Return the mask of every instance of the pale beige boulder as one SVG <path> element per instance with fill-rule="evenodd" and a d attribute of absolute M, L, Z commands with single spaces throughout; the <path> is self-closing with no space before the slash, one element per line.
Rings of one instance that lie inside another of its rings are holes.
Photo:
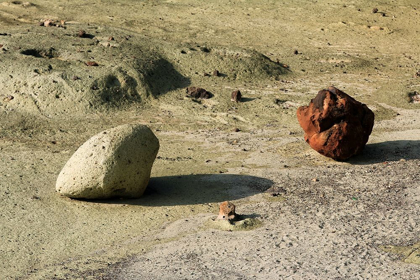
<path fill-rule="evenodd" d="M 148 184 L 150 177 L 151 169 L 159 149 L 159 142 L 157 138 L 147 126 L 127 124 L 116 127 L 99 133 L 91 138 L 80 147 L 73 155 L 66 164 L 60 173 L 57 180 L 56 187 L 57 192 L 63 195 L 71 198 L 86 199 L 103 199 L 117 197 L 137 198 L 143 194 Z"/>

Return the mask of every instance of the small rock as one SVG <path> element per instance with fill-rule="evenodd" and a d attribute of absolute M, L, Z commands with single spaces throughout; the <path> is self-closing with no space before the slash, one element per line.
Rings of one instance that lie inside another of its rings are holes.
<path fill-rule="evenodd" d="M 370 26 L 369 28 L 372 30 L 377 31 L 384 30 L 384 28 L 379 26 Z"/>
<path fill-rule="evenodd" d="M 212 97 L 212 94 L 206 90 L 202 88 L 196 87 L 188 87 L 187 89 L 186 87 L 186 92 L 189 97 L 198 98 L 207 99 Z"/>
<path fill-rule="evenodd" d="M 137 198 L 143 194 L 148 184 L 150 177 L 151 169 L 159 149 L 159 141 L 153 133 L 147 126 L 135 124 L 123 125 L 98 133 L 83 144 L 73 155 L 67 162 L 57 178 L 56 189 L 59 193 L 70 198 L 85 199 L 103 199 L 116 197 Z"/>
<path fill-rule="evenodd" d="M 46 20 L 40 23 L 40 26 L 50 27 L 51 26 L 56 26 L 56 24 L 54 20 L 48 20 L 50 19 Z"/>
<path fill-rule="evenodd" d="M 420 94 L 417 92 L 416 91 L 408 93 L 408 99 L 410 103 L 420 103 Z"/>
<path fill-rule="evenodd" d="M 232 92 L 231 95 L 231 101 L 236 102 L 240 102 L 242 97 L 241 92 L 238 90 L 236 90 Z"/>
<path fill-rule="evenodd" d="M 4 103 L 5 102 L 8 102 L 14 99 L 14 96 L 10 95 L 7 95 L 7 96 L 3 98 Z"/>
<path fill-rule="evenodd" d="M 219 214 L 217 218 L 217 219 L 228 220 L 234 220 L 236 217 L 235 209 L 235 205 L 232 203 L 228 201 L 225 201 L 220 204 L 219 210 Z"/>
<path fill-rule="evenodd" d="M 378 11 L 378 9 L 377 8 L 373 8 L 372 13 L 377 13 Z"/>
<path fill-rule="evenodd" d="M 363 149 L 368 140 L 369 136 L 372 131 L 374 123 L 374 113 L 364 104 L 357 101 L 345 93 L 334 87 L 329 87 L 328 90 L 321 90 L 315 98 L 311 100 L 309 106 L 303 106 L 298 108 L 297 113 L 298 120 L 305 133 L 305 140 L 316 151 L 325 156 L 338 160 L 346 160 L 352 156 L 359 154 Z"/>
<path fill-rule="evenodd" d="M 79 30 L 77 36 L 81 38 L 86 38 L 87 34 L 86 31 L 83 30 Z"/>
<path fill-rule="evenodd" d="M 99 64 L 94 61 L 87 61 L 85 64 L 88 66 L 99 66 Z"/>
<path fill-rule="evenodd" d="M 218 70 L 214 70 L 213 72 L 213 76 L 217 76 L 216 77 L 220 76 L 220 74 Z"/>

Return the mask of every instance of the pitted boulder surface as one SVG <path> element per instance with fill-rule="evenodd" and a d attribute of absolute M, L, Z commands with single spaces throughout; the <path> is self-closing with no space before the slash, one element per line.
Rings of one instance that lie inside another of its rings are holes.
<path fill-rule="evenodd" d="M 151 169 L 159 148 L 159 141 L 153 133 L 147 126 L 127 124 L 116 127 L 99 133 L 91 138 L 86 142 L 76 151 L 63 168 L 58 177 L 56 185 L 56 190 L 61 194 L 70 198 L 87 199 L 103 199 L 115 197 L 121 197 L 136 198 L 141 196 L 147 187 L 150 177 Z"/>
<path fill-rule="evenodd" d="M 337 160 L 344 161 L 355 155 L 359 154 L 363 149 L 368 140 L 374 124 L 374 113 L 366 106 L 340 90 L 334 87 L 329 87 L 328 90 L 321 90 L 315 98 L 311 100 L 309 106 L 303 106 L 298 108 L 297 113 L 298 120 L 305 133 L 305 141 L 315 150 L 323 155 Z"/>

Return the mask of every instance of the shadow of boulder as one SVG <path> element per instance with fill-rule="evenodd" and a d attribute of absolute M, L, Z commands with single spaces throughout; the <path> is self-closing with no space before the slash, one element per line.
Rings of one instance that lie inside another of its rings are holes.
<path fill-rule="evenodd" d="M 387 142 L 374 143 L 366 145 L 361 155 L 359 155 L 350 159 L 348 162 L 352 164 L 361 165 L 377 163 L 388 161 L 397 161 L 402 159 L 407 160 L 420 159 L 420 140 L 399 140 L 395 141 L 385 141 Z"/>
<path fill-rule="evenodd" d="M 258 177 L 246 175 L 222 174 L 213 174 L 203 175 L 198 175 L 168 176 L 151 178 L 148 186 L 143 196 L 137 199 L 117 199 L 94 201 L 98 203 L 127 204 L 133 205 L 152 206 L 165 206 L 186 205 L 210 203 L 217 203 L 228 200 L 235 200 L 251 196 L 268 190 L 274 183 L 270 180 Z"/>

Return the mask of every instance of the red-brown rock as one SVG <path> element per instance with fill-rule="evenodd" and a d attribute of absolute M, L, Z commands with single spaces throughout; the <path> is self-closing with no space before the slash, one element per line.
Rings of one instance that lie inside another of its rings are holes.
<path fill-rule="evenodd" d="M 360 153 L 363 149 L 368 140 L 374 124 L 374 114 L 366 105 L 359 102 L 345 93 L 334 87 L 329 87 L 328 90 L 321 90 L 315 98 L 311 100 L 309 106 L 298 107 L 297 114 L 298 121 L 305 132 L 305 140 L 316 151 L 325 156 L 342 161 Z"/>
<path fill-rule="evenodd" d="M 187 87 L 186 90 L 187 96 L 195 98 L 207 99 L 212 97 L 212 94 L 206 90 L 202 88 L 196 87 Z"/>
<path fill-rule="evenodd" d="M 235 205 L 232 203 L 228 201 L 224 201 L 226 202 L 222 202 L 219 207 L 219 215 L 217 218 L 217 219 L 230 220 L 234 220 L 236 217 L 235 209 Z"/>

